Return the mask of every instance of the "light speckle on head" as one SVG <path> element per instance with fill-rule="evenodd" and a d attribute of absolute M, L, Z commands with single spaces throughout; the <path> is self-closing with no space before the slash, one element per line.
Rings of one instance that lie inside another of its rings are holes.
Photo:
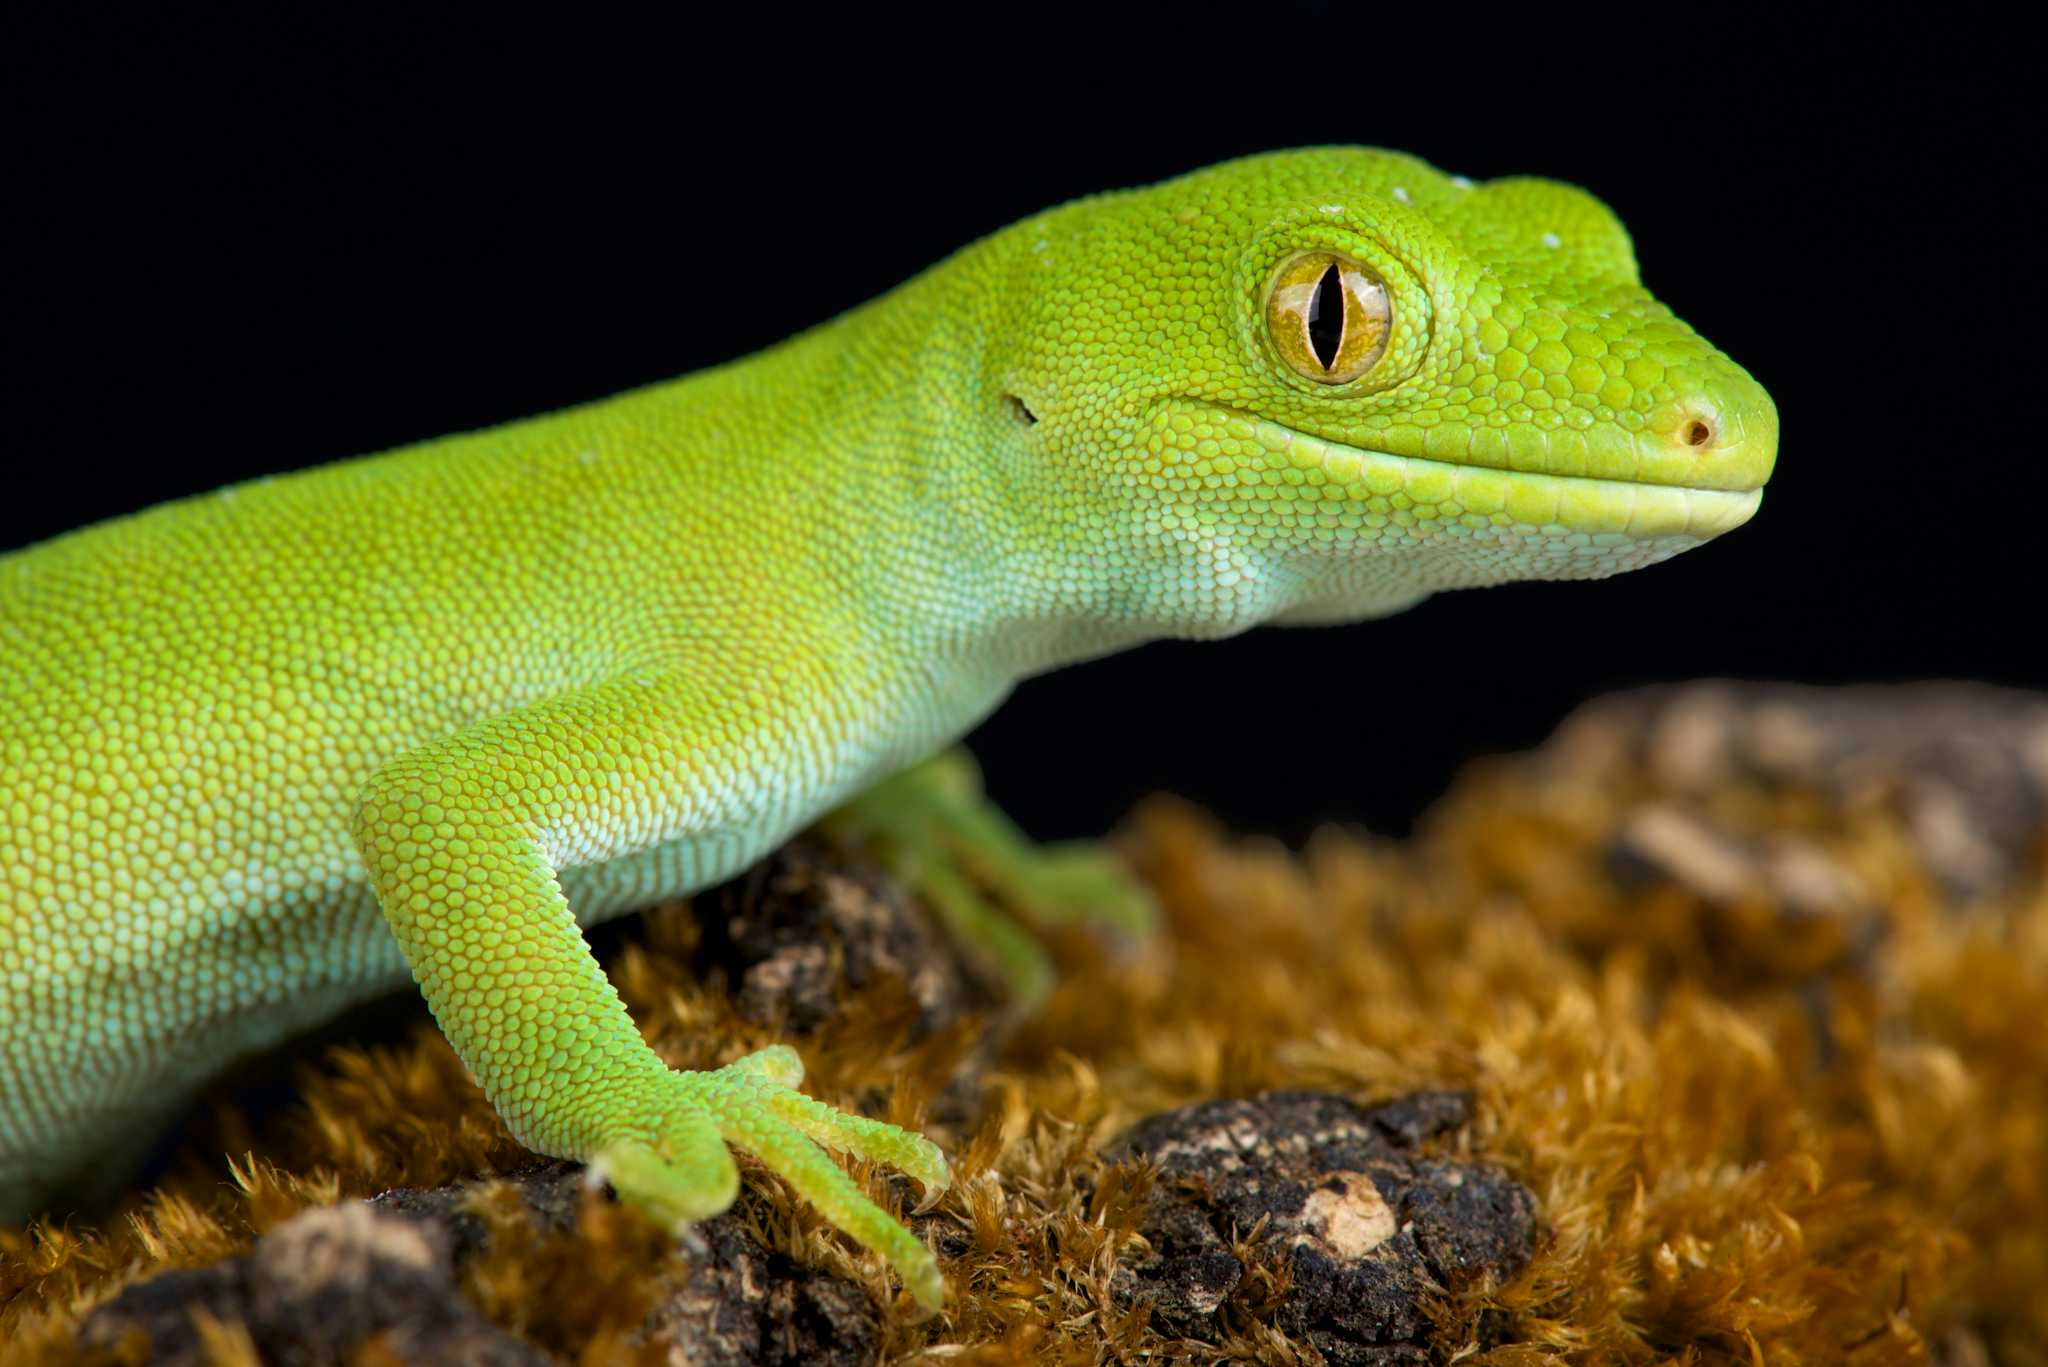
<path fill-rule="evenodd" d="M 1335 215 L 1341 215 L 1345 211 L 1344 206 L 1340 205 L 1331 204 L 1319 206 L 1321 212 L 1326 214 Z"/>
<path fill-rule="evenodd" d="M 1561 239 L 1555 232 L 1546 232 L 1541 235 L 1540 240 L 1545 247 L 1554 249 L 1561 246 Z"/>
<path fill-rule="evenodd" d="M 1405 187 L 1396 185 L 1392 188 L 1391 195 L 1398 202 L 1409 205 L 1412 201 L 1409 191 Z"/>

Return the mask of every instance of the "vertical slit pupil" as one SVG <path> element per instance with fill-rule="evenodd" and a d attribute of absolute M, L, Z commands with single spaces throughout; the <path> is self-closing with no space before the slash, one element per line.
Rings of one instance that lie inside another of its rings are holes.
<path fill-rule="evenodd" d="M 1318 360 L 1326 371 L 1332 367 L 1340 349 L 1344 330 L 1344 315 L 1341 277 L 1337 266 L 1332 262 L 1319 279 L 1308 309 L 1307 327 L 1310 344 Z"/>

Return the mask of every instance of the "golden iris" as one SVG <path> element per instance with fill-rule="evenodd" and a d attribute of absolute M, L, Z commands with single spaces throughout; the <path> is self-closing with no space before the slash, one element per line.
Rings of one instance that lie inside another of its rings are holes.
<path fill-rule="evenodd" d="M 1384 284 L 1367 267 L 1331 251 L 1311 251 L 1288 259 L 1276 270 L 1267 294 L 1266 321 L 1273 344 L 1284 362 L 1298 374 L 1322 384 L 1344 384 L 1366 374 L 1386 353 L 1392 311 Z"/>

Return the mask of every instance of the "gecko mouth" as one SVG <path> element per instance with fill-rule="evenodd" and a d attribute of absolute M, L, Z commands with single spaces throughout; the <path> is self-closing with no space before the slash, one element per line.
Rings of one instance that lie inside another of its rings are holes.
<path fill-rule="evenodd" d="M 1218 410 L 1229 419 L 1249 425 L 1253 437 L 1276 464 L 1321 473 L 1324 482 L 1343 488 L 1347 495 L 1413 522 L 1557 531 L 1602 538 L 1706 540 L 1746 523 L 1760 505 L 1762 489 L 1733 490 L 1523 471 L 1392 454 L 1325 440 L 1228 409 Z"/>

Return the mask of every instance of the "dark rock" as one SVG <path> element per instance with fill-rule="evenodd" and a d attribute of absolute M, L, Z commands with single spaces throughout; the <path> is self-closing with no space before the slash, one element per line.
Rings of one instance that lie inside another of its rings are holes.
<path fill-rule="evenodd" d="M 1813 842 L 1782 832 L 1756 834 L 1733 831 L 1704 813 L 1675 803 L 1652 801 L 1623 814 L 1608 852 L 1608 867 L 1620 887 L 1633 893 L 1659 881 L 1680 885 L 1708 904 L 1723 908 L 1764 904 L 1775 908 L 1788 925 L 1831 923 L 1843 928 L 1868 919 L 1874 899 L 1852 869 Z"/>
<path fill-rule="evenodd" d="M 813 1031 L 839 1011 L 841 994 L 890 977 L 901 982 L 918 1009 L 917 1033 L 924 1036 L 998 1005 L 995 996 L 976 979 L 948 938 L 937 932 L 895 881 L 841 853 L 829 854 L 804 837 L 771 854 L 742 877 L 696 899 L 700 935 L 696 968 L 723 977 L 746 1018 L 800 1034 Z"/>
<path fill-rule="evenodd" d="M 458 1267 L 486 1249 L 489 1241 L 489 1224 L 468 1206 L 479 1183 L 463 1183 L 435 1188 L 392 1188 L 364 1201 L 372 1210 L 428 1223 L 439 1231 Z M 522 1208 L 538 1230 L 565 1234 L 577 1228 L 577 1214 L 587 1182 L 587 1167 L 565 1160 L 535 1159 L 532 1163 L 500 1178 L 518 1197 Z"/>
<path fill-rule="evenodd" d="M 876 1359 L 879 1349 L 878 1311 L 860 1287 L 802 1266 L 785 1256 L 763 1248 L 727 1216 L 698 1227 L 705 1251 L 692 1257 L 692 1269 L 657 1306 L 646 1322 L 650 1337 L 675 1346 L 672 1358 L 699 1367 L 793 1367 L 814 1363 L 822 1367 L 863 1367 Z"/>
<path fill-rule="evenodd" d="M 1880 802 L 1899 810 L 1920 855 L 1951 895 L 1963 898 L 1993 895 L 2015 884 L 2040 854 L 2048 827 L 2048 702 L 2034 694 L 1957 681 L 1849 688 L 1712 682 L 1641 690 L 1600 700 L 1577 712 L 1542 753 L 1555 769 L 1584 776 L 1619 769 L 1641 770 L 1655 789 L 1681 804 L 1740 781 L 1819 792 L 1845 811 Z M 1688 872 L 1704 871 L 1725 892 L 1759 876 L 1790 905 L 1813 900 L 1838 910 L 1843 879 L 1792 866 L 1771 870 L 1714 845 L 1710 831 L 1705 840 L 1680 838 Z M 1672 849 L 1673 839 L 1648 841 Z"/>
<path fill-rule="evenodd" d="M 1152 1302 L 1154 1323 L 1164 1332 L 1220 1343 L 1232 1314 L 1254 1314 L 1309 1342 L 1333 1365 L 1428 1361 L 1431 1329 L 1422 1304 L 1425 1294 L 1515 1272 L 1530 1259 L 1536 1238 L 1535 1197 L 1496 1168 L 1422 1156 L 1418 1143 L 1468 1121 L 1473 1100 L 1468 1093 L 1419 1093 L 1379 1107 L 1363 1107 L 1328 1093 L 1277 1092 L 1246 1100 L 1209 1102 L 1149 1117 L 1104 1154 L 1110 1160 L 1148 1160 L 1159 1170 L 1139 1229 L 1150 1249 L 1127 1254 L 1111 1283 L 1120 1300 Z M 1284 1291 L 1268 1306 L 1247 1305 L 1248 1258 L 1285 1266 Z"/>
<path fill-rule="evenodd" d="M 1432 1138 L 1463 1128 L 1472 1118 L 1475 1097 L 1468 1091 L 1428 1091 L 1414 1093 L 1371 1107 L 1366 1113 L 1375 1128 L 1398 1146 L 1413 1148 Z"/>
<path fill-rule="evenodd" d="M 79 1342 L 87 1350 L 114 1350 L 137 1334 L 146 1346 L 145 1361 L 175 1364 L 212 1362 L 193 1312 L 245 1329 L 266 1364 L 348 1363 L 371 1338 L 396 1361 L 524 1367 L 555 1361 L 551 1355 L 491 1324 L 462 1296 L 458 1271 L 487 1248 L 491 1235 L 485 1219 L 466 1209 L 473 1186 L 390 1190 L 368 1200 L 304 1212 L 259 1241 L 250 1254 L 202 1270 L 170 1273 L 129 1287 L 85 1320 Z M 879 1353 L 879 1311 L 862 1289 L 763 1247 L 729 1214 L 703 1223 L 678 1257 L 645 1270 L 654 1302 L 636 1334 L 696 1367 L 815 1363 L 830 1367 L 862 1367 Z M 505 1179 L 538 1233 L 560 1235 L 575 1230 L 585 1188 L 582 1166 L 546 1161 Z"/>
<path fill-rule="evenodd" d="M 491 1367 L 527 1367 L 550 1361 L 544 1354 L 488 1323 L 461 1297 L 452 1278 L 446 1235 L 433 1224 L 378 1213 L 362 1202 L 306 1211 L 262 1238 L 249 1254 L 205 1269 L 174 1272 L 129 1286 L 82 1323 L 78 1339 L 83 1348 L 109 1350 L 138 1337 L 147 1344 L 147 1361 L 166 1364 L 214 1362 L 195 1311 L 229 1326 L 242 1326 L 264 1362 L 290 1365 L 344 1363 L 376 1335 L 399 1361 L 476 1363 Z"/>
<path fill-rule="evenodd" d="M 670 1346 L 674 1356 L 697 1367 L 742 1367 L 746 1364 L 820 1363 L 830 1367 L 854 1367 L 874 1361 L 879 1343 L 878 1310 L 862 1289 L 761 1246 L 734 1216 L 726 1215 L 701 1223 L 672 1268 L 649 1270 L 660 1286 L 643 1328 L 650 1341 Z M 576 1229 L 587 1182 L 587 1168 L 552 1160 L 507 1178 L 535 1226 L 560 1235 Z M 372 1198 L 370 1205 L 406 1211 L 446 1228 L 458 1262 L 482 1249 L 483 1222 L 462 1209 L 470 1188 L 398 1189 Z"/>

